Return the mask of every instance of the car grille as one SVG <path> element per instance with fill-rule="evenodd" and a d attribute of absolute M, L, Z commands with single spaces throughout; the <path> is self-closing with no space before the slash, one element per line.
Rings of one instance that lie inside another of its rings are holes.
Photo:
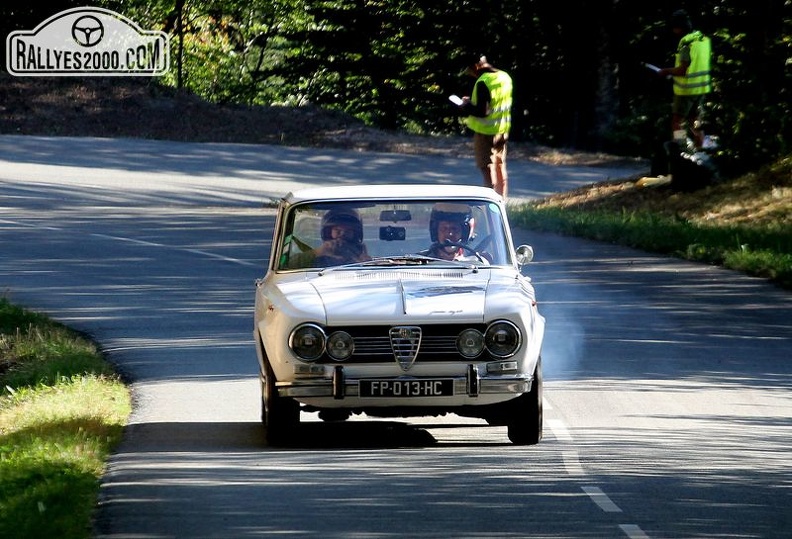
<path fill-rule="evenodd" d="M 330 327 L 325 329 L 327 334 L 340 330 L 348 333 L 354 338 L 354 353 L 343 363 L 361 363 L 394 362 L 394 348 L 391 341 L 391 326 L 378 326 L 376 327 Z M 457 337 L 464 329 L 475 328 L 483 333 L 486 329 L 485 325 L 447 325 L 425 325 L 420 327 L 421 331 L 420 345 L 415 362 L 425 362 L 460 361 L 461 357 L 456 346 Z M 325 355 L 319 362 L 323 363 L 337 363 Z"/>

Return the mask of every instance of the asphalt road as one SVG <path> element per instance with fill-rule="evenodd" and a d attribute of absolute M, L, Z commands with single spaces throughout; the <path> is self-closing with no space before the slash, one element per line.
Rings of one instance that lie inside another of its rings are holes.
<path fill-rule="evenodd" d="M 549 328 L 545 348 L 545 439 L 535 447 L 511 447 L 504 429 L 454 417 L 405 422 L 360 420 L 330 426 L 305 413 L 306 436 L 296 448 L 274 449 L 265 445 L 259 424 L 259 400 L 252 335 L 253 280 L 264 273 L 274 215 L 268 202 L 302 185 L 383 183 L 389 181 L 477 184 L 479 178 L 466 160 L 240 145 L 0 136 L 0 289 L 13 301 L 41 311 L 96 337 L 112 360 L 133 380 L 135 408 L 125 440 L 109 464 L 96 521 L 98 538 L 233 538 L 274 536 L 339 538 L 610 537 L 788 537 L 792 535 L 792 363 L 792 294 L 740 274 L 607 245 L 516 230 L 517 239 L 534 245 L 537 260 L 529 266 Z M 516 162 L 510 167 L 512 200 L 527 199 L 632 172 L 552 167 Z"/>

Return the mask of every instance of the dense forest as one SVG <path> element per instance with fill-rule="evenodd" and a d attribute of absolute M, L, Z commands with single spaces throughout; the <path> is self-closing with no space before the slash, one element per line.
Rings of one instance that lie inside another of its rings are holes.
<path fill-rule="evenodd" d="M 446 97 L 450 94 L 469 95 L 473 81 L 461 74 L 470 53 L 484 53 L 495 66 L 510 73 L 515 81 L 512 138 L 551 145 L 649 157 L 670 134 L 671 83 L 645 68 L 644 63 L 671 66 L 678 39 L 668 25 L 671 12 L 682 7 L 690 13 L 694 26 L 713 38 L 714 89 L 706 104 L 705 130 L 720 137 L 722 159 L 734 173 L 756 167 L 789 152 L 792 128 L 792 0 L 705 0 L 640 2 L 633 0 L 522 0 L 518 2 L 405 0 L 96 0 L 90 5 L 116 10 L 146 29 L 166 30 L 171 36 L 171 71 L 158 81 L 216 102 L 294 106 L 307 103 L 343 110 L 377 127 L 427 134 L 450 134 L 464 131 Z M 7 0 L 0 8 L 2 36 L 15 29 L 30 29 L 60 10 L 89 4 L 83 0 L 40 3 Z"/>

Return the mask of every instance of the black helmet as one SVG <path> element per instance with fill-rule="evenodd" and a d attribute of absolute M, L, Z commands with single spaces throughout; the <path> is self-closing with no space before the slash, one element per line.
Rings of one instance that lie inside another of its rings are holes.
<path fill-rule="evenodd" d="M 671 28 L 679 28 L 687 32 L 692 31 L 692 23 L 690 18 L 687 12 L 683 9 L 680 9 L 673 12 L 671 16 L 670 24 Z"/>
<path fill-rule="evenodd" d="M 484 52 L 475 51 L 469 52 L 464 56 L 464 62 L 466 67 L 476 65 L 482 62 L 487 62 L 487 58 Z"/>
<path fill-rule="evenodd" d="M 467 204 L 449 203 L 436 203 L 433 208 L 430 217 L 430 237 L 432 242 L 438 242 L 438 227 L 440 221 L 447 221 L 457 223 L 461 226 L 462 232 L 460 241 L 466 243 L 470 238 L 472 217 L 470 208 Z"/>
<path fill-rule="evenodd" d="M 346 225 L 352 227 L 355 233 L 355 241 L 360 244 L 363 240 L 363 231 L 362 222 L 356 210 L 348 207 L 329 209 L 324 215 L 321 222 L 321 237 L 323 241 L 332 239 L 331 230 L 333 226 L 342 225 Z"/>

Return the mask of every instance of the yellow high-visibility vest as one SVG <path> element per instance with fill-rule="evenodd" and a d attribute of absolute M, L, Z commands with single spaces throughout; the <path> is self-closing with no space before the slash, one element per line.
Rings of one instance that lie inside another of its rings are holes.
<path fill-rule="evenodd" d="M 476 84 L 483 81 L 490 93 L 490 114 L 485 117 L 467 116 L 466 125 L 475 132 L 489 135 L 504 134 L 509 132 L 511 124 L 512 88 L 512 79 L 506 72 L 500 71 L 485 72 L 477 79 Z M 474 90 L 471 100 L 472 105 L 477 105 L 478 95 Z"/>
<path fill-rule="evenodd" d="M 711 50 L 711 43 L 709 38 L 705 36 L 699 31 L 695 31 L 688 34 L 681 39 L 678 46 L 675 66 L 681 65 L 681 50 L 689 45 L 690 52 L 690 63 L 685 77 L 673 77 L 674 87 L 674 94 L 679 95 L 702 95 L 712 91 L 710 66 Z"/>

